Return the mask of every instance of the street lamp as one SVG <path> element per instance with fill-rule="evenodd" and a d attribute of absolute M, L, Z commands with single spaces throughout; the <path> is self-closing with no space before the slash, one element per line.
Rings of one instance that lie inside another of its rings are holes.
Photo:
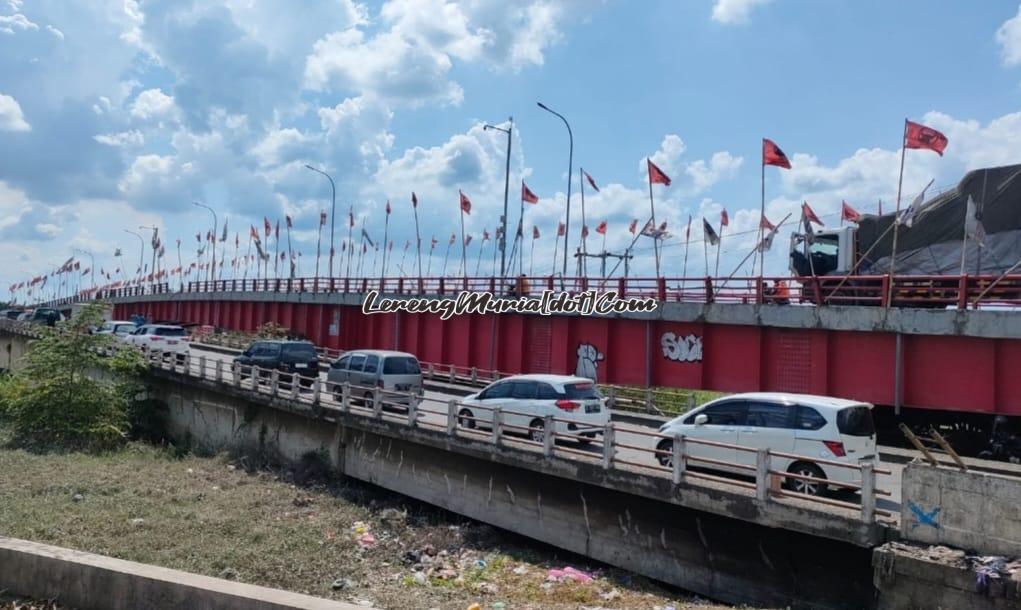
<path fill-rule="evenodd" d="M 215 267 L 216 263 L 215 252 L 215 246 L 217 238 L 217 217 L 215 211 L 210 207 L 202 203 L 193 200 L 193 205 L 204 208 L 212 213 L 214 220 L 214 225 L 212 237 L 212 262 L 210 266 L 209 279 L 215 279 Z"/>
<path fill-rule="evenodd" d="M 571 187 L 573 168 L 573 134 L 569 124 L 565 117 L 538 101 L 537 105 L 542 109 L 560 118 L 564 123 L 568 130 L 570 146 L 569 151 L 569 164 L 567 192 L 565 234 L 565 240 L 564 255 L 562 277 L 566 275 L 568 255 L 568 241 L 570 222 Z"/>
<path fill-rule="evenodd" d="M 334 247 L 335 206 L 336 201 L 335 196 L 336 193 L 334 181 L 330 175 L 325 172 L 306 163 L 305 167 L 326 177 L 329 181 L 331 185 L 331 198 L 330 243 L 330 255 L 329 260 L 330 276 L 331 280 L 334 276 L 333 265 L 335 252 Z"/>
<path fill-rule="evenodd" d="M 509 191 L 509 177 L 511 153 L 513 122 L 513 117 L 508 117 L 509 127 L 505 129 L 500 127 L 487 124 L 484 125 L 484 130 L 493 129 L 507 134 L 507 147 L 505 173 L 505 189 L 503 213 L 501 220 L 502 225 L 501 234 L 501 276 L 505 277 L 506 261 L 506 241 Z M 522 201 L 521 212 L 522 216 L 520 221 L 523 226 L 523 199 Z"/>
<path fill-rule="evenodd" d="M 94 270 L 95 272 L 95 263 L 93 254 L 89 251 L 82 249 L 76 249 L 72 250 L 77 253 L 81 253 L 89 256 L 91 261 L 90 274 L 90 279 L 93 289 L 95 289 Z"/>

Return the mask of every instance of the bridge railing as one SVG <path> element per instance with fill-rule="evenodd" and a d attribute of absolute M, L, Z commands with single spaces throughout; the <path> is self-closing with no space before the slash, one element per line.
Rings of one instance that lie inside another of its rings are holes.
<path fill-rule="evenodd" d="M 866 524 L 876 523 L 877 517 L 892 518 L 893 513 L 876 507 L 876 496 L 890 496 L 890 491 L 877 488 L 876 475 L 891 473 L 870 461 L 851 463 L 699 439 L 679 434 L 669 435 L 649 430 L 619 428 L 614 422 L 590 425 L 568 416 L 545 415 L 539 418 L 534 414 L 451 399 L 445 401 L 414 393 L 387 391 L 380 388 L 331 382 L 316 375 L 299 375 L 182 354 L 150 351 L 147 356 L 152 367 L 231 386 L 241 391 L 308 406 L 312 413 L 337 413 L 440 431 L 451 437 L 488 441 L 495 451 L 509 449 L 539 452 L 545 459 L 559 458 L 600 465 L 606 470 L 624 469 L 669 479 L 674 489 L 697 482 L 713 486 L 752 493 L 759 504 L 791 501 L 802 506 L 823 506 L 853 513 Z M 815 485 L 835 487 L 861 493 L 861 503 L 785 490 L 783 484 L 798 480 Z M 853 471 L 850 481 L 839 481 L 786 471 L 781 463 L 800 461 Z M 692 450 L 698 447 L 715 447 L 753 456 L 747 460 L 735 461 L 707 457 Z M 743 477 L 737 479 L 706 471 L 729 471 Z M 507 421 L 508 416 L 522 418 L 516 421 Z"/>

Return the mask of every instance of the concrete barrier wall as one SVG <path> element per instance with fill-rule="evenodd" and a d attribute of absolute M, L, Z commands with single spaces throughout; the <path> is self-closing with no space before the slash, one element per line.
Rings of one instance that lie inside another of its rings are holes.
<path fill-rule="evenodd" d="M 983 554 L 1003 555 L 1009 557 L 1021 557 L 1021 479 L 1003 477 L 998 475 L 972 471 L 966 472 L 944 467 L 934 467 L 918 463 L 909 463 L 903 471 L 901 521 L 902 537 L 908 540 L 928 544 L 942 544 Z"/>

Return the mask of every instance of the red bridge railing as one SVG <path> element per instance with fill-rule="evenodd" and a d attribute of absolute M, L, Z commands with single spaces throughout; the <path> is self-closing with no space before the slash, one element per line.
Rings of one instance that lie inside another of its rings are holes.
<path fill-rule="evenodd" d="M 385 294 L 410 296 L 423 295 L 433 296 L 454 295 L 463 291 L 486 291 L 498 296 L 537 296 L 545 289 L 575 294 L 590 290 L 617 293 L 618 297 L 654 298 L 660 302 L 872 306 L 947 308 L 965 309 L 992 306 L 1021 306 L 1021 274 L 1014 275 L 912 276 L 853 276 L 783 277 L 601 278 L 544 276 L 523 278 L 468 277 L 372 278 L 282 278 L 193 281 L 177 287 L 164 283 L 102 288 L 51 301 L 48 305 L 59 306 L 100 298 L 119 298 L 136 296 L 207 293 L 296 293 L 363 294 L 373 290 Z"/>

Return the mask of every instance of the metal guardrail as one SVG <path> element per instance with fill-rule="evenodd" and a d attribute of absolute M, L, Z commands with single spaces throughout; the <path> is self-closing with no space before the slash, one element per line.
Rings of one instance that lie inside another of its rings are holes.
<path fill-rule="evenodd" d="M 891 276 L 887 275 L 817 276 L 646 278 L 639 277 L 603 278 L 542 276 L 523 279 L 487 277 L 359 278 L 289 278 L 193 281 L 174 288 L 168 283 L 109 286 L 86 290 L 75 295 L 48 301 L 48 306 L 61 306 L 101 298 L 224 292 L 363 294 L 373 290 L 387 294 L 449 296 L 465 291 L 485 291 L 497 296 L 510 297 L 539 294 L 545 289 L 575 294 L 589 290 L 614 291 L 621 297 L 649 297 L 663 302 L 777 304 L 904 306 L 969 308 L 984 304 L 1021 305 L 1021 275 L 947 275 Z M 777 292 L 778 281 L 787 284 L 785 291 Z"/>
<path fill-rule="evenodd" d="M 606 471 L 626 466 L 670 480 L 675 488 L 696 481 L 706 481 L 738 490 L 752 491 L 758 503 L 767 504 L 794 497 L 799 501 L 851 511 L 867 524 L 875 523 L 878 517 L 891 518 L 892 513 L 876 507 L 876 496 L 891 493 L 876 487 L 876 474 L 891 474 L 870 461 L 853 464 L 698 439 L 680 435 L 666 435 L 651 431 L 631 430 L 627 432 L 648 440 L 648 444 L 625 444 L 616 439 L 616 426 L 612 421 L 601 427 L 598 439 L 556 431 L 556 423 L 580 423 L 568 417 L 547 416 L 535 419 L 527 426 L 509 424 L 503 419 L 508 415 L 534 415 L 505 409 L 466 404 L 456 399 L 443 401 L 409 393 L 386 391 L 379 388 L 336 383 L 320 378 L 269 370 L 171 352 L 149 351 L 146 355 L 151 366 L 185 376 L 213 381 L 261 396 L 268 396 L 310 405 L 314 409 L 330 409 L 342 414 L 401 423 L 413 428 L 418 427 L 442 431 L 452 437 L 487 439 L 495 451 L 506 446 L 538 452 L 547 458 L 557 457 L 601 464 Z M 774 458 L 793 459 L 858 471 L 861 483 L 841 482 L 776 470 L 772 464 Z M 783 490 L 781 483 L 795 479 L 858 491 L 862 499 L 861 504 Z M 688 448 L 693 445 L 712 446 L 755 454 L 755 466 L 692 455 Z M 754 475 L 754 483 L 703 472 L 706 467 L 726 468 Z M 598 447 L 595 452 L 557 444 L 557 440 L 584 441 Z M 630 449 L 650 458 L 648 462 L 622 459 L 617 455 L 621 449 Z M 656 447 L 663 438 L 671 441 L 672 449 L 666 452 Z M 666 453 L 669 457 L 670 466 L 660 465 L 655 458 Z M 472 416 L 466 415 L 462 409 L 470 405 Z M 488 417 L 480 417 L 477 411 L 488 412 Z"/>

